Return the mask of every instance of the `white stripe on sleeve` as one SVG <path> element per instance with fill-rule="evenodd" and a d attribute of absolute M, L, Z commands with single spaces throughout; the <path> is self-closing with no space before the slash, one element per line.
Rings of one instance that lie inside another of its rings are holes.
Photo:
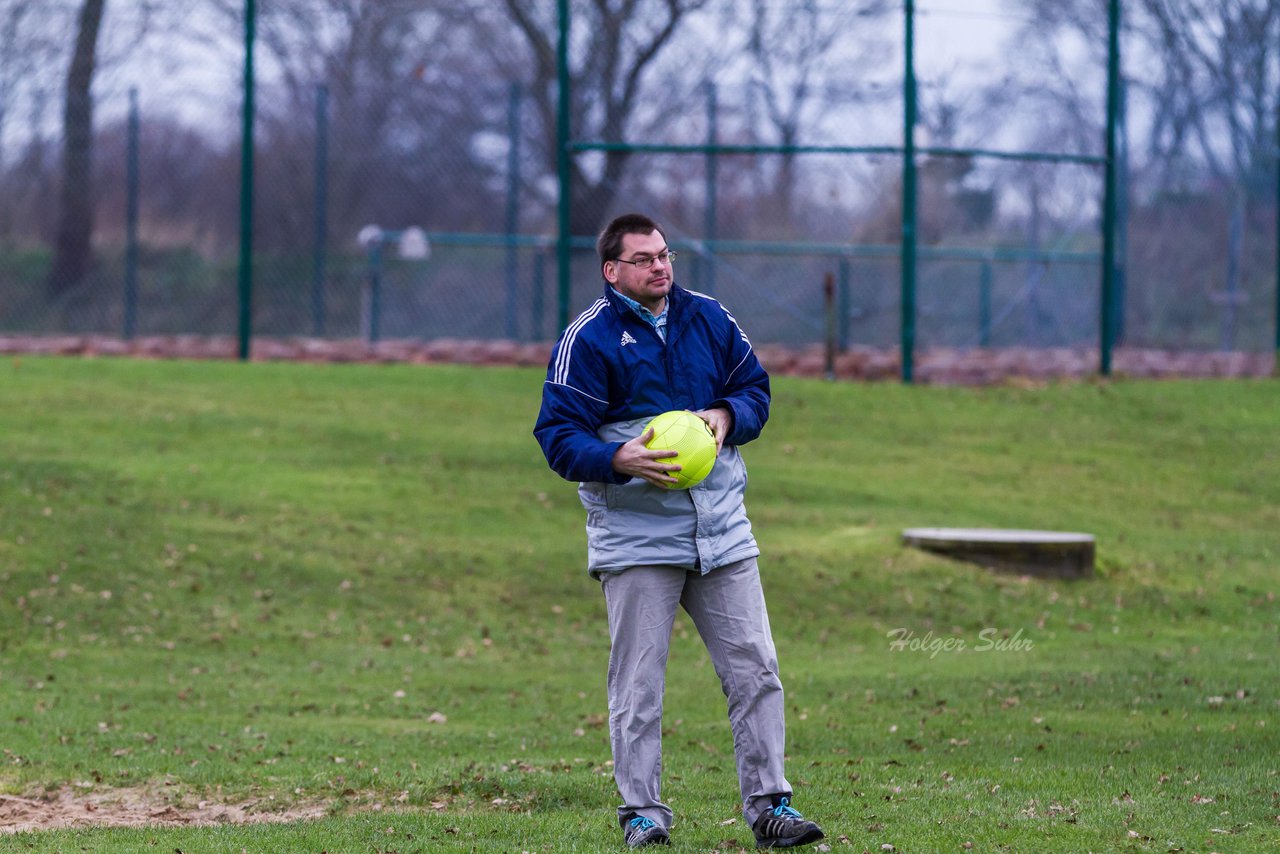
<path fill-rule="evenodd" d="M 571 352 L 577 336 L 583 327 L 596 316 L 608 305 L 607 300 L 601 298 L 578 317 L 567 329 L 562 339 L 553 372 L 553 382 L 562 385 L 568 385 L 567 381 L 571 362 Z"/>

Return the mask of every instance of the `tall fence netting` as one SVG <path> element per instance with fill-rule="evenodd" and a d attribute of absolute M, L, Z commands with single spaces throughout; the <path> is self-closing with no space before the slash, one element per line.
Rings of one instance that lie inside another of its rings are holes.
<path fill-rule="evenodd" d="M 552 340 L 558 333 L 555 4 L 268 0 L 258 4 L 252 278 L 254 335 L 328 338 Z M 570 57 L 573 155 L 570 315 L 590 304 L 601 286 L 591 238 L 612 214 L 642 209 L 663 223 L 679 256 L 677 281 L 723 299 L 757 343 L 804 345 L 822 341 L 833 304 L 840 346 L 896 347 L 901 321 L 903 6 L 871 0 L 739 0 L 636 3 L 631 18 L 613 18 L 610 5 L 573 1 Z M 104 4 L 91 86 L 88 172 L 69 169 L 68 79 L 87 0 L 0 7 L 0 332 L 235 335 L 238 318 L 244 3 L 210 0 L 160 4 L 125 0 Z M 915 43 L 918 105 L 917 344 L 922 347 L 1095 347 L 1099 337 L 1107 5 L 937 1 L 917 4 Z M 1157 9 L 1126 3 L 1119 342 L 1139 347 L 1267 351 L 1275 340 L 1276 105 L 1233 101 L 1211 86 L 1215 68 L 1192 69 L 1178 92 L 1160 70 Z M 1259 91 L 1280 91 L 1280 12 L 1262 2 L 1256 27 L 1229 30 L 1251 53 Z M 87 208 L 78 264 L 65 209 Z M 1184 49 L 1207 45 L 1220 30 L 1185 23 Z M 403 234 L 424 231 L 430 253 L 404 251 Z M 992 151 L 1068 155 L 1068 160 L 990 157 Z M 641 150 L 590 148 L 590 143 L 631 143 Z"/>

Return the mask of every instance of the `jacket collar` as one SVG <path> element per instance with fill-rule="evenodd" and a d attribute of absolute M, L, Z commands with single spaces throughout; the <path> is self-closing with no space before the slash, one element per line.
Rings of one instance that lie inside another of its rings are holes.
<path fill-rule="evenodd" d="M 677 284 L 673 283 L 667 297 L 668 326 L 672 325 L 677 317 L 683 313 L 690 301 L 688 292 Z M 605 297 L 616 312 L 623 316 L 633 313 L 628 305 L 607 281 L 603 283 Z"/>

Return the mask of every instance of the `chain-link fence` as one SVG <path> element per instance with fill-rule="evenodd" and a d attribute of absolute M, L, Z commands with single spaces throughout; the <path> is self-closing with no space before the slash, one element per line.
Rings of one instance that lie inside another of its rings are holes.
<path fill-rule="evenodd" d="M 0 2 L 0 332 L 236 335 L 239 313 L 241 224 L 252 215 L 252 334 L 268 337 L 554 340 L 563 318 L 593 301 L 601 285 L 590 238 L 612 214 L 643 209 L 665 224 L 684 285 L 722 297 L 757 343 L 816 344 L 833 325 L 841 346 L 895 347 L 902 339 L 903 113 L 906 108 L 904 6 L 869 0 L 692 0 L 636 3 L 629 14 L 574 0 L 566 63 L 571 95 L 566 127 L 559 113 L 558 3 L 264 1 L 257 4 L 253 207 L 242 206 L 240 121 L 246 6 L 240 0 Z M 1096 347 L 1099 341 L 1107 90 L 1107 3 L 914 2 L 915 134 L 915 344 L 921 348 Z M 1204 7 L 1232 28 L 1138 0 L 1123 3 L 1124 107 L 1117 132 L 1117 337 L 1122 345 L 1264 351 L 1275 349 L 1280 3 L 1267 0 Z M 572 237 L 568 292 L 562 291 L 557 237 L 566 226 Z M 430 253 L 400 251 L 404 231 L 423 230 Z M 1182 50 L 1181 81 L 1162 71 L 1162 50 Z M 563 187 L 572 201 L 566 223 L 556 217 Z M 84 37 L 95 7 L 101 17 L 95 41 Z M 87 79 L 82 65 L 87 43 L 97 50 Z M 1213 40 L 1233 39 L 1213 66 Z M 1062 157 L 987 156 L 1040 151 Z M 578 146 L 558 161 L 565 135 Z M 1237 93 L 1214 83 L 1236 78 Z"/>

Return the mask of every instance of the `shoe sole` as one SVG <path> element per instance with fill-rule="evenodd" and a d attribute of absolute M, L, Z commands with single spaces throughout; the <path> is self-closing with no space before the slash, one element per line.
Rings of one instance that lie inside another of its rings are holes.
<path fill-rule="evenodd" d="M 671 841 L 669 835 L 656 835 L 634 845 L 628 844 L 629 848 L 639 848 L 660 845 L 670 845 Z"/>
<path fill-rule="evenodd" d="M 820 829 L 816 829 L 793 839 L 783 839 L 766 842 L 757 840 L 757 847 L 762 849 L 777 848 L 785 848 L 796 847 L 810 844 L 822 840 L 825 835 Z"/>

